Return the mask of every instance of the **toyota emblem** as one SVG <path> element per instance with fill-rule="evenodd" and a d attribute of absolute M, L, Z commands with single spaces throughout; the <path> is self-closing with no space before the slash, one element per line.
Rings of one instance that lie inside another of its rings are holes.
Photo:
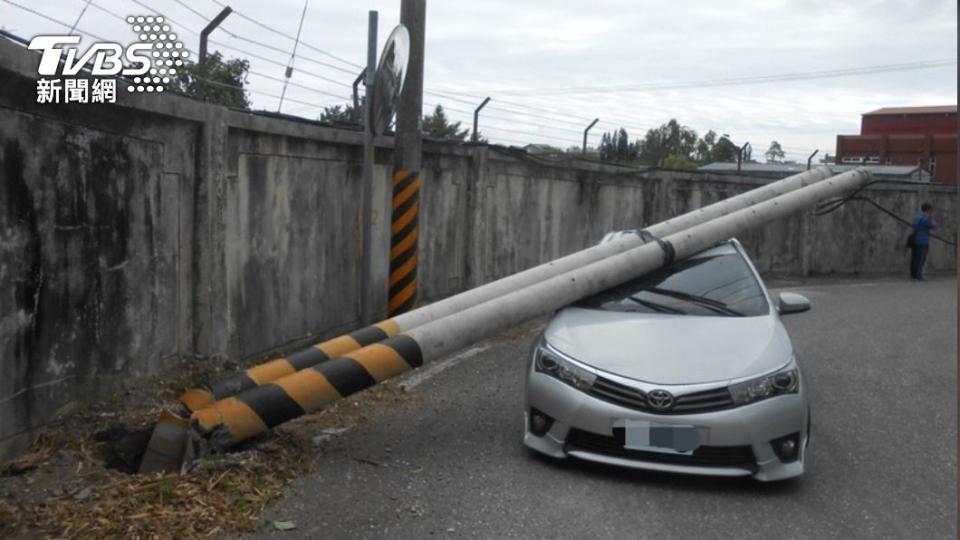
<path fill-rule="evenodd" d="M 668 391 L 660 389 L 655 389 L 648 393 L 647 397 L 647 401 L 651 408 L 659 410 L 668 410 L 672 408 L 674 404 L 674 396 Z"/>

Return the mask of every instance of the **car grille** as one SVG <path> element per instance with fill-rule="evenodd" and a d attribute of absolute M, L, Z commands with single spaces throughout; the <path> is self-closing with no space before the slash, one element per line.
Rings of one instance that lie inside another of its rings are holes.
<path fill-rule="evenodd" d="M 594 397 L 629 408 L 657 414 L 690 414 L 715 411 L 730 408 L 734 406 L 732 398 L 727 388 L 720 388 L 676 396 L 674 405 L 671 409 L 666 411 L 652 408 L 648 404 L 645 392 L 598 376 L 588 393 Z"/>
<path fill-rule="evenodd" d="M 756 471 L 756 461 L 751 446 L 700 446 L 689 455 L 637 450 L 624 448 L 624 428 L 613 428 L 614 436 L 606 436 L 572 428 L 567 436 L 566 450 L 581 450 L 593 453 L 637 461 L 705 467 L 732 467 Z"/>

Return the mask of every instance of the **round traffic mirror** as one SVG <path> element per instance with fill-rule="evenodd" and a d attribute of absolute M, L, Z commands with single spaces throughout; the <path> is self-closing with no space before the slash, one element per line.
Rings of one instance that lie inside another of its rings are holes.
<path fill-rule="evenodd" d="M 410 43 L 409 34 L 405 26 L 399 24 L 391 33 L 384 46 L 374 78 L 373 97 L 371 112 L 371 126 L 375 135 L 384 133 L 389 127 L 397 107 L 405 78 L 409 56 Z"/>

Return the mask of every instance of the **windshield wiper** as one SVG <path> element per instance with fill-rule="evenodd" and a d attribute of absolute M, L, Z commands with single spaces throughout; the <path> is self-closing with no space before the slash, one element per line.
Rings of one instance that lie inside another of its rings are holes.
<path fill-rule="evenodd" d="M 716 312 L 728 315 L 742 317 L 747 315 L 730 307 L 726 304 L 720 301 L 705 297 L 668 289 L 663 289 L 655 287 L 646 287 L 641 290 L 682 300 L 699 305 Z"/>
<path fill-rule="evenodd" d="M 644 306 L 657 312 L 672 314 L 684 315 L 687 313 L 680 309 L 650 301 L 637 298 L 633 296 L 628 296 L 626 299 Z"/>

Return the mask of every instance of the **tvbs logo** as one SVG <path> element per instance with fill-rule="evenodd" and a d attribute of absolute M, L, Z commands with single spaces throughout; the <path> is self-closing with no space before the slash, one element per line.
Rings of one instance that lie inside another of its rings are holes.
<path fill-rule="evenodd" d="M 66 50 L 65 60 L 63 45 L 79 45 L 80 36 L 55 35 L 35 36 L 29 45 L 30 49 L 43 51 L 38 71 L 41 76 L 55 76 L 59 75 L 76 76 L 85 65 L 90 64 L 90 73 L 95 76 L 113 76 L 121 74 L 127 76 L 143 75 L 149 71 L 151 64 L 149 52 L 154 47 L 145 43 L 134 43 L 125 49 L 117 43 L 93 43 L 83 55 L 78 57 L 78 49 L 74 47 Z M 63 67 L 60 71 L 60 65 L 63 58 Z M 126 67 L 123 61 L 124 57 L 127 62 Z"/>
<path fill-rule="evenodd" d="M 42 35 L 34 37 L 28 48 L 42 51 L 38 72 L 41 77 L 37 83 L 37 99 L 38 103 L 99 102 L 116 102 L 117 75 L 123 77 L 120 84 L 125 84 L 128 92 L 162 92 L 183 65 L 188 53 L 162 16 L 130 16 L 126 19 L 140 40 L 126 46 L 112 42 L 95 42 L 81 54 L 79 47 L 81 36 L 65 35 Z M 85 68 L 93 78 L 77 78 Z"/>

